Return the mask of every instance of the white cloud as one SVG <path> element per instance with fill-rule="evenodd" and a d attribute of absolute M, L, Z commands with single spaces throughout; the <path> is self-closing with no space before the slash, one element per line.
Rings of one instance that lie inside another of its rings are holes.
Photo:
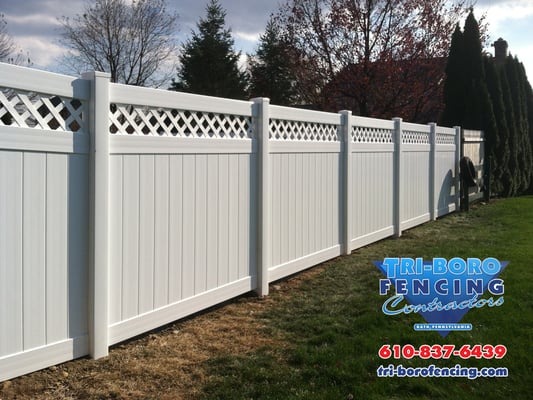
<path fill-rule="evenodd" d="M 50 42 L 48 39 L 37 36 L 25 36 L 17 38 L 17 44 L 25 53 L 29 53 L 30 59 L 38 66 L 45 67 L 59 60 L 59 59 L 66 51 L 64 48 L 56 44 Z"/>
<path fill-rule="evenodd" d="M 497 31 L 503 29 L 508 24 L 512 24 L 512 21 L 520 20 L 532 17 L 533 15 L 533 3 L 529 0 L 514 0 L 512 1 L 500 2 L 493 4 L 481 5 L 475 8 L 481 13 L 486 13 L 490 31 Z"/>
<path fill-rule="evenodd" d="M 240 31 L 232 33 L 235 41 L 235 49 L 242 52 L 242 55 L 255 53 L 259 40 L 262 33 L 248 33 Z"/>
<path fill-rule="evenodd" d="M 16 25 L 34 26 L 37 25 L 50 27 L 57 26 L 61 25 L 57 18 L 52 16 L 40 14 L 13 15 L 7 15 L 5 16 L 7 21 L 9 21 L 9 25 L 13 24 Z"/>
<path fill-rule="evenodd" d="M 533 44 L 529 45 L 521 46 L 515 46 L 514 50 L 513 50 L 512 54 L 517 56 L 520 62 L 522 62 L 526 71 L 527 76 L 530 83 L 533 83 Z"/>
<path fill-rule="evenodd" d="M 257 43 L 262 33 L 261 32 L 255 33 L 250 33 L 239 31 L 235 31 L 233 34 L 234 38 L 255 43 Z"/>

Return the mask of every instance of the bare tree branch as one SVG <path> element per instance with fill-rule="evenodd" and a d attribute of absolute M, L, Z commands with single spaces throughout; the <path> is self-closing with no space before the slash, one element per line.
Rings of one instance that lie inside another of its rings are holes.
<path fill-rule="evenodd" d="M 7 24 L 4 18 L 4 14 L 0 14 L 0 61 L 5 62 L 9 59 L 10 55 L 15 52 L 15 46 L 14 42 L 12 38 L 8 33 L 7 28 Z"/>
<path fill-rule="evenodd" d="M 20 65 L 31 66 L 32 64 L 29 54 L 18 47 L 13 39 L 9 34 L 7 28 L 7 23 L 3 14 L 0 14 L 0 62 L 4 62 L 16 65 Z"/>
<path fill-rule="evenodd" d="M 123 0 L 96 0 L 96 2 L 87 2 L 83 15 L 78 15 L 72 19 L 65 17 L 59 19 L 63 27 L 62 42 L 70 51 L 63 59 L 65 65 L 75 73 L 79 73 L 90 68 L 110 73 L 113 82 L 144 86 L 159 86 L 166 82 L 174 69 L 174 64 L 164 73 L 161 68 L 172 59 L 177 50 L 175 34 L 178 15 L 167 11 L 165 0 L 137 0 L 130 2 Z"/>

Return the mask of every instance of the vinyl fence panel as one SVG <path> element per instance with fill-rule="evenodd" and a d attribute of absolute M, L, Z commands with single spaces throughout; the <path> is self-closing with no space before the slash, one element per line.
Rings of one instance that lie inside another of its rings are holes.
<path fill-rule="evenodd" d="M 271 256 L 270 281 L 276 280 L 341 254 L 341 184 L 342 170 L 341 166 L 340 115 L 297 110 L 274 106 L 271 109 L 269 132 L 270 137 L 271 193 L 272 212 L 271 217 Z"/>
<path fill-rule="evenodd" d="M 351 129 L 352 150 L 352 178 L 351 189 L 353 193 L 351 197 L 352 218 L 351 222 L 352 226 L 351 248 L 354 249 L 368 244 L 392 235 L 394 222 L 393 215 L 394 209 L 393 205 L 394 197 L 394 150 L 393 137 L 394 125 L 392 121 L 383 121 L 367 118 L 353 117 Z"/>
<path fill-rule="evenodd" d="M 201 97 L 111 84 L 111 100 L 114 105 L 111 111 L 112 145 L 110 160 L 111 189 L 110 200 L 111 229 L 110 242 L 110 342 L 115 343 L 253 289 L 255 284 L 254 235 L 252 225 L 255 219 L 255 206 L 252 200 L 255 156 L 252 151 L 250 133 L 252 103 L 210 98 L 212 112 L 206 112 Z M 126 99 L 149 99 L 149 106 L 125 103 Z M 232 105 L 237 105 L 237 114 L 227 114 Z"/>
<path fill-rule="evenodd" d="M 88 135 L 83 116 L 86 111 L 85 102 L 88 97 L 88 85 L 80 80 L 59 75 L 2 65 L 0 76 L 0 114 L 3 122 L 0 126 L 0 381 L 88 354 L 87 296 L 88 268 L 88 224 L 89 220 L 88 183 Z"/>

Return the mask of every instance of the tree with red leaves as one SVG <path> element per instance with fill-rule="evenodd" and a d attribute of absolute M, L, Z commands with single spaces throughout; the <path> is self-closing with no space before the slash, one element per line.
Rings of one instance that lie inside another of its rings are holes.
<path fill-rule="evenodd" d="M 298 75 L 302 95 L 301 102 L 311 104 L 318 108 L 330 110 L 349 109 L 358 115 L 387 118 L 399 116 L 409 120 L 426 122 L 428 118 L 436 119 L 435 110 L 441 107 L 442 82 L 451 35 L 457 23 L 466 12 L 465 1 L 461 0 L 452 6 L 447 0 L 288 0 L 277 16 L 279 25 L 283 27 L 286 39 L 290 41 L 298 62 Z"/>

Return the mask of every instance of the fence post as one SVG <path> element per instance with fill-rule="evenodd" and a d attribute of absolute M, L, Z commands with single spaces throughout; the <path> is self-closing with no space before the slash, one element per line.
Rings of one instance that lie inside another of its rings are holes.
<path fill-rule="evenodd" d="M 88 115 L 90 138 L 90 241 L 89 266 L 90 273 L 89 284 L 89 334 L 90 354 L 92 358 L 100 358 L 108 355 L 108 318 L 109 264 L 109 110 L 109 88 L 110 74 L 101 72 L 88 72 L 83 74 L 83 79 L 90 80 L 91 92 Z"/>
<path fill-rule="evenodd" d="M 461 206 L 460 202 L 461 194 L 460 180 L 459 171 L 459 165 L 461 156 L 462 148 L 462 144 L 461 135 L 462 131 L 460 126 L 454 126 L 455 132 L 455 144 L 456 148 L 455 153 L 455 195 L 455 205 L 456 211 L 459 211 Z"/>
<path fill-rule="evenodd" d="M 401 183 L 402 153 L 402 118 L 394 118 L 394 165 L 393 202 L 394 237 L 400 237 L 402 232 L 401 225 L 402 220 L 401 215 Z"/>
<path fill-rule="evenodd" d="M 259 296 L 266 296 L 269 292 L 269 268 L 271 264 L 270 255 L 271 214 L 270 187 L 270 159 L 269 136 L 269 106 L 270 100 L 267 98 L 253 98 L 254 106 L 254 127 L 258 144 L 257 163 L 257 257 L 257 287 L 256 291 Z"/>
<path fill-rule="evenodd" d="M 344 160 L 343 164 L 344 174 L 343 184 L 344 188 L 343 210 L 342 217 L 344 221 L 343 224 L 343 242 L 344 246 L 343 253 L 347 255 L 351 254 L 352 224 L 353 214 L 352 205 L 353 192 L 352 183 L 352 141 L 351 132 L 352 126 L 351 119 L 352 111 L 345 110 L 340 111 L 341 117 L 341 131 L 343 143 Z"/>
<path fill-rule="evenodd" d="M 436 142 L 436 123 L 429 123 L 430 131 L 430 136 L 429 134 L 430 145 L 429 174 L 430 181 L 429 184 L 429 193 L 430 215 L 430 220 L 436 220 L 438 213 L 436 203 L 436 190 L 435 186 L 436 182 Z"/>

